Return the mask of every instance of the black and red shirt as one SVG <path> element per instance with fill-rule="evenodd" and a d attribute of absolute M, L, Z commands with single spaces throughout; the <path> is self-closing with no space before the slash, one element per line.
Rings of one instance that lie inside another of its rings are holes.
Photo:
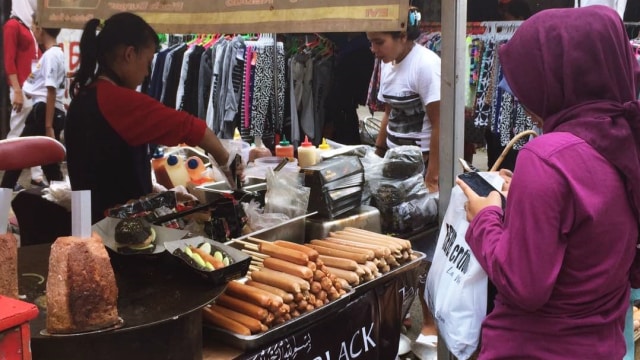
<path fill-rule="evenodd" d="M 76 96 L 69 106 L 64 135 L 67 152 L 67 164 L 72 190 L 91 190 L 92 212 L 92 223 L 102 220 L 106 209 L 150 193 L 152 189 L 149 144 L 158 144 L 173 146 L 183 143 L 194 146 L 199 144 L 204 136 L 206 125 L 204 121 L 188 114 L 167 107 L 147 95 L 114 84 L 107 80 L 100 79 Z"/>

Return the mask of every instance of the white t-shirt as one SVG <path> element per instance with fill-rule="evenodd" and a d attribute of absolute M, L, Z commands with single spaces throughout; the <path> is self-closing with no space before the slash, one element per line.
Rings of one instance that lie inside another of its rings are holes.
<path fill-rule="evenodd" d="M 392 148 L 403 145 L 412 145 L 419 146 L 423 152 L 429 151 L 431 132 L 431 123 L 426 113 L 426 105 L 440 100 L 441 72 L 441 61 L 438 55 L 425 47 L 415 44 L 412 49 L 400 63 L 385 63 L 381 64 L 380 89 L 378 95 L 379 100 L 391 106 L 391 111 L 387 128 L 387 147 Z"/>
<path fill-rule="evenodd" d="M 63 103 L 65 83 L 65 71 L 64 54 L 62 50 L 59 46 L 53 46 L 44 52 L 42 56 L 33 68 L 31 73 L 25 81 L 23 85 L 23 92 L 32 98 L 33 103 L 44 102 L 46 103 L 47 87 L 52 87 L 56 88 L 56 107 L 64 111 Z"/>

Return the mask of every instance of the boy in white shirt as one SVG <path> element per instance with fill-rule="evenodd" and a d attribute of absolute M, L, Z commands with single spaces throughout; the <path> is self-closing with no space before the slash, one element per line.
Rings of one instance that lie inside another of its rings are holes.
<path fill-rule="evenodd" d="M 65 72 L 64 55 L 56 40 L 61 29 L 47 28 L 41 28 L 35 20 L 32 25 L 32 29 L 37 42 L 45 51 L 25 82 L 22 89 L 25 96 L 32 100 L 33 106 L 25 122 L 25 128 L 20 136 L 46 136 L 54 138 L 59 141 L 60 134 L 64 126 L 65 112 L 63 105 L 65 82 Z M 61 181 L 63 178 L 59 163 L 41 166 L 48 181 Z M 19 178 L 21 170 L 5 171 L 0 187 L 13 189 Z"/>

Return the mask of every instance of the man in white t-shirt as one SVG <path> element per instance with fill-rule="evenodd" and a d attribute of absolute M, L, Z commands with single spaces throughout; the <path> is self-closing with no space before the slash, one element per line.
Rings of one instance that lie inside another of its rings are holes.
<path fill-rule="evenodd" d="M 25 126 L 20 137 L 33 136 L 47 136 L 59 140 L 60 134 L 64 126 L 65 114 L 63 103 L 65 80 L 65 72 L 64 55 L 56 40 L 61 29 L 42 28 L 34 21 L 32 27 L 35 38 L 45 51 L 24 83 L 22 89 L 25 96 L 32 100 L 33 106 L 25 121 Z M 41 166 L 48 181 L 63 181 L 60 164 L 56 163 Z M 0 187 L 13 189 L 17 183 L 21 170 L 5 171 Z"/>
<path fill-rule="evenodd" d="M 441 61 L 437 54 L 422 46 L 416 45 L 414 41 L 419 35 L 419 31 L 415 33 L 409 32 L 399 32 L 395 33 L 381 32 L 367 33 L 374 55 L 382 61 L 378 99 L 385 103 L 385 111 L 376 143 L 376 153 L 382 156 L 388 148 L 404 145 L 414 145 L 421 147 L 427 168 L 425 180 L 429 192 L 438 192 L 440 103 Z"/>
<path fill-rule="evenodd" d="M 411 145 L 420 147 L 426 167 L 425 184 L 429 192 L 438 192 L 439 153 L 441 61 L 437 54 L 426 48 L 415 43 L 420 33 L 420 12 L 415 8 L 410 8 L 406 31 L 392 32 L 368 32 L 367 37 L 371 43 L 371 50 L 381 62 L 380 85 L 377 99 L 385 103 L 385 113 L 382 118 L 381 127 L 375 144 L 377 155 L 384 156 L 387 149 L 405 145 Z M 414 354 L 423 360 L 432 360 L 437 358 L 437 329 L 432 315 L 422 295 L 420 296 L 423 318 L 420 334 L 411 347 Z M 413 248 L 426 253 L 433 244 L 426 240 L 412 242 Z M 419 294 L 423 294 L 428 271 L 420 275 L 418 282 Z"/>

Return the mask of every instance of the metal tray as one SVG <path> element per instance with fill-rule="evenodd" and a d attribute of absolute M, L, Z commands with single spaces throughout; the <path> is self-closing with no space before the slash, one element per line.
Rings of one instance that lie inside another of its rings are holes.
<path fill-rule="evenodd" d="M 416 259 L 410 261 L 392 270 L 380 277 L 375 279 L 358 285 L 354 287 L 355 293 L 355 297 L 369 290 L 374 287 L 378 286 L 387 282 L 395 277 L 399 274 L 409 271 L 413 270 L 420 266 L 421 262 L 426 260 L 426 256 L 424 253 L 417 251 L 413 250 L 413 254 L 417 255 Z"/>
<path fill-rule="evenodd" d="M 216 340 L 244 351 L 250 350 L 273 343 L 278 340 L 291 335 L 297 331 L 334 313 L 342 309 L 348 304 L 350 299 L 354 292 L 353 288 L 352 290 L 346 293 L 338 299 L 330 302 L 320 308 L 314 310 L 276 326 L 263 333 L 248 336 L 236 334 L 207 323 L 203 321 L 203 326 L 207 329 Z"/>
<path fill-rule="evenodd" d="M 164 244 L 167 251 L 179 261 L 181 265 L 187 266 L 190 270 L 202 278 L 216 285 L 223 285 L 232 280 L 240 278 L 246 275 L 250 264 L 251 257 L 245 253 L 228 245 L 200 236 L 191 238 L 167 242 Z M 213 249 L 218 250 L 230 258 L 231 262 L 230 264 L 222 268 L 210 271 L 207 271 L 194 267 L 179 256 L 174 253 L 177 249 L 182 249 L 186 246 L 191 245 L 196 246 L 204 242 L 209 243 Z"/>

